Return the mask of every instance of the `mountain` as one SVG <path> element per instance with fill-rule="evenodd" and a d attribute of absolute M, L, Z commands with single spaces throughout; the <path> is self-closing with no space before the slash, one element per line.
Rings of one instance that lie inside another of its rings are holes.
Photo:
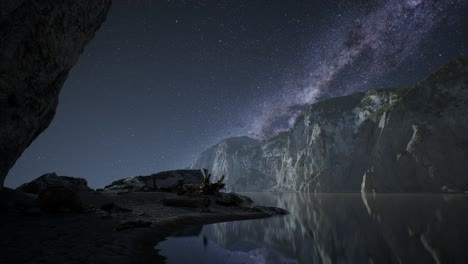
<path fill-rule="evenodd" d="M 377 90 L 335 98 L 313 104 L 298 118 L 292 128 L 269 139 L 246 144 L 231 143 L 232 139 L 224 140 L 201 154 L 191 167 L 195 169 L 203 167 L 210 169 L 214 175 L 226 175 L 228 188 L 239 191 L 264 190 L 295 190 L 319 192 L 457 192 L 468 191 L 468 57 L 463 57 L 443 66 L 423 80 L 412 86 L 397 88 Z"/>

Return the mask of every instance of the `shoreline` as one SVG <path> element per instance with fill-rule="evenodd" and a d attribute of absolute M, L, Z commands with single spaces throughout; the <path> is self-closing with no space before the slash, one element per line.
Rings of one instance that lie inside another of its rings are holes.
<path fill-rule="evenodd" d="M 80 196 L 85 212 L 81 213 L 63 213 L 47 214 L 35 211 L 17 211 L 9 210 L 0 220 L 0 232 L 4 235 L 0 245 L 1 249 L 0 258 L 7 263 L 164 263 L 165 257 L 159 255 L 155 247 L 159 242 L 163 241 L 169 236 L 188 226 L 195 225 L 203 225 L 222 222 L 264 218 L 272 216 L 271 214 L 243 209 L 236 207 L 227 207 L 212 203 L 207 209 L 201 208 L 172 207 L 163 205 L 161 199 L 178 196 L 176 194 L 161 192 L 132 192 L 120 194 L 93 192 L 81 192 Z M 124 221 L 148 221 L 152 223 L 150 227 L 140 227 L 117 232 L 116 227 Z M 124 208 L 132 210 L 127 212 L 106 212 L 100 209 L 101 204 L 112 203 Z M 34 197 L 12 191 L 13 195 L 22 196 L 21 199 L 33 199 Z M 97 208 L 87 212 L 86 208 Z M 4 202 L 6 197 L 1 197 Z"/>

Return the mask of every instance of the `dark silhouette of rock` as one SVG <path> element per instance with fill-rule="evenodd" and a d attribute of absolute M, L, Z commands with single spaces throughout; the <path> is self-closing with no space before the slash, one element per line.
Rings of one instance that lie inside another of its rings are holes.
<path fill-rule="evenodd" d="M 130 212 L 133 210 L 126 208 L 122 207 L 112 202 L 109 202 L 111 203 L 107 203 L 100 206 L 101 210 L 105 211 L 109 213 L 115 212 L 114 213 L 126 212 Z"/>
<path fill-rule="evenodd" d="M 228 206 L 241 208 L 249 210 L 254 211 L 262 212 L 271 215 L 285 215 L 290 213 L 287 210 L 277 207 L 257 206 L 253 204 L 253 200 L 249 197 L 232 192 L 226 193 L 221 192 L 216 195 L 217 197 L 215 203 L 222 206 Z"/>
<path fill-rule="evenodd" d="M 251 205 L 253 202 L 249 197 L 241 195 L 238 194 L 233 192 L 229 193 L 225 193 L 221 192 L 217 194 L 216 204 L 227 206 L 247 207 Z"/>
<path fill-rule="evenodd" d="M 57 176 L 56 173 L 48 173 L 43 175 L 28 183 L 26 183 L 18 187 L 16 190 L 26 193 L 37 194 L 48 189 L 53 188 L 57 188 L 61 187 L 63 188 L 67 188 L 76 192 L 85 191 L 92 191 L 87 185 L 87 181 L 82 178 L 77 178 L 65 176 Z"/>
<path fill-rule="evenodd" d="M 0 5 L 0 161 L 0 188 L 2 188 L 8 172 L 23 152 L 40 133 L 47 128 L 54 116 L 58 101 L 58 96 L 71 68 L 75 65 L 86 44 L 90 41 L 105 19 L 111 4 L 111 0 L 57 0 L 43 1 L 21 0 L 1 0 Z"/>
<path fill-rule="evenodd" d="M 37 196 L 35 195 L 23 193 L 9 188 L 4 188 L 0 190 L 0 209 L 18 209 L 22 210 L 23 209 L 36 208 L 38 205 L 37 200 Z"/>
<path fill-rule="evenodd" d="M 40 193 L 38 197 L 39 205 L 42 211 L 54 213 L 61 212 L 81 212 L 82 210 L 81 201 L 77 193 L 71 189 L 65 188 L 52 188 L 44 191 Z"/>
<path fill-rule="evenodd" d="M 166 171 L 146 176 L 137 176 L 119 180 L 113 182 L 109 185 L 105 186 L 105 190 L 121 190 L 144 191 L 156 191 L 154 190 L 170 191 L 172 192 L 177 190 L 181 182 L 184 184 L 194 184 L 198 185 L 202 184 L 204 179 L 203 174 L 200 170 L 175 170 L 171 171 Z"/>
<path fill-rule="evenodd" d="M 281 208 L 276 207 L 260 206 L 254 206 L 253 208 L 256 210 L 272 215 L 286 215 L 290 213 L 286 210 Z"/>

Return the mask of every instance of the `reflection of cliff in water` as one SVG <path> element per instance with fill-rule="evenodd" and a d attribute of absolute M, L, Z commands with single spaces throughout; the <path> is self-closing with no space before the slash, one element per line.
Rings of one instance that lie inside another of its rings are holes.
<path fill-rule="evenodd" d="M 239 248 L 239 245 L 249 245 L 253 248 L 265 245 L 281 251 L 284 255 L 298 259 L 303 263 L 463 263 L 468 256 L 462 240 L 468 234 L 467 221 L 468 197 L 461 195 L 389 195 L 363 196 L 356 194 L 271 193 L 248 193 L 257 203 L 287 208 L 291 212 L 290 216 L 248 221 L 222 223 L 208 226 L 203 230 L 209 237 L 228 249 Z"/>

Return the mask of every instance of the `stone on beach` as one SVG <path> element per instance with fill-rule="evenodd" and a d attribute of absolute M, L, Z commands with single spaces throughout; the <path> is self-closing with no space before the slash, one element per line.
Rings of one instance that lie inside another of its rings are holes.
<path fill-rule="evenodd" d="M 228 193 L 221 192 L 217 194 L 216 204 L 218 204 L 224 206 L 229 206 L 246 207 L 250 206 L 253 202 L 249 197 L 237 194 L 237 193 L 232 192 Z"/>
<path fill-rule="evenodd" d="M 110 185 L 105 186 L 105 191 L 116 190 L 147 191 L 157 191 L 155 190 L 172 191 L 170 192 L 176 191 L 182 181 L 185 184 L 200 185 L 203 181 L 203 173 L 199 170 L 174 170 L 172 171 L 166 171 L 153 174 L 146 176 L 137 176 L 123 179 L 112 182 Z"/>
<path fill-rule="evenodd" d="M 83 191 L 91 191 L 87 184 L 87 182 L 84 178 L 80 178 L 65 176 L 59 176 L 55 173 L 47 173 L 37 178 L 30 182 L 20 185 L 16 190 L 26 193 L 38 194 L 41 192 L 46 190 L 50 188 L 66 188 L 76 192 Z"/>
<path fill-rule="evenodd" d="M 83 208 L 82 207 L 80 198 L 76 192 L 70 189 L 66 188 L 51 188 L 40 193 L 38 197 L 39 205 L 42 211 L 49 212 L 81 212 Z"/>

